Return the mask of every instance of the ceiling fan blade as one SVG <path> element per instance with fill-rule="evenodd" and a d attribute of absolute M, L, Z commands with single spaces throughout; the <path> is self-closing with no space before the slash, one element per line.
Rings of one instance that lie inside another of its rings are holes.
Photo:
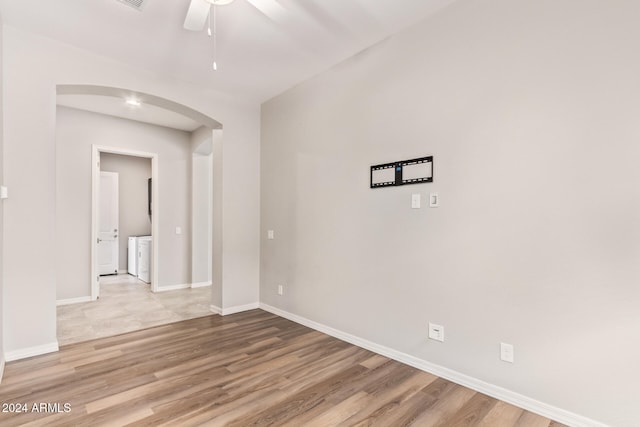
<path fill-rule="evenodd" d="M 275 22 L 280 24 L 283 21 L 290 17 L 291 14 L 287 11 L 288 10 L 275 0 L 248 0 L 248 2 L 270 19 Z"/>
<path fill-rule="evenodd" d="M 195 31 L 199 31 L 203 30 L 210 10 L 210 3 L 204 0 L 191 0 L 191 1 L 184 23 L 184 28 L 188 30 Z"/>

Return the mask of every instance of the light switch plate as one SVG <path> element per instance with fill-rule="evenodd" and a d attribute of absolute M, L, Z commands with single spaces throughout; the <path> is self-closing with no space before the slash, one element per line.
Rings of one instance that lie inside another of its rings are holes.
<path fill-rule="evenodd" d="M 175 234 L 178 235 L 182 234 L 182 230 L 181 227 L 175 227 Z"/>
<path fill-rule="evenodd" d="M 0 199 L 7 199 L 8 197 L 8 188 L 5 186 L 0 186 Z"/>
<path fill-rule="evenodd" d="M 417 194 L 412 194 L 411 203 L 412 210 L 413 209 L 420 209 L 421 207 L 421 196 L 418 192 Z"/>
<path fill-rule="evenodd" d="M 429 198 L 429 207 L 438 207 L 439 205 L 439 197 L 438 193 L 430 193 Z"/>

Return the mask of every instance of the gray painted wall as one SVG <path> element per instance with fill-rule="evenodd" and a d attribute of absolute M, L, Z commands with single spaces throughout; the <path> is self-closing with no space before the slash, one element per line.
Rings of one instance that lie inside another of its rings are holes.
<path fill-rule="evenodd" d="M 57 240 L 57 299 L 68 299 L 90 295 L 90 285 L 91 177 L 91 150 L 92 144 L 158 154 L 160 205 L 154 203 L 154 208 L 160 212 L 159 287 L 190 283 L 191 269 L 191 208 L 190 204 L 191 180 L 191 150 L 189 133 L 171 129 L 59 106 L 57 112 L 56 145 L 57 171 L 57 205 L 56 209 L 57 235 L 65 237 Z M 182 227 L 182 234 L 178 235 L 174 231 L 177 226 Z M 144 200 L 146 209 L 146 180 Z"/>
<path fill-rule="evenodd" d="M 27 55 L 26 51 L 12 43 L 11 33 L 16 29 L 4 26 L 3 31 L 3 104 L 4 124 L 3 170 L 5 183 L 10 189 L 11 203 L 4 203 L 4 281 L 3 285 L 4 319 L 4 355 L 34 347 L 51 351 L 57 348 L 56 334 L 55 239 L 55 85 L 43 84 L 42 77 L 49 74 L 50 69 Z M 38 268 L 34 268 L 33 260 L 38 260 Z M 41 72 L 24 73 L 28 69 Z M 27 242 L 39 242 L 35 246 Z"/>
<path fill-rule="evenodd" d="M 212 129 L 202 126 L 191 133 L 192 161 L 192 278 L 192 284 L 212 284 L 212 264 L 213 260 L 212 249 L 212 240 L 213 236 L 212 225 L 212 169 L 213 165 L 212 156 Z"/>
<path fill-rule="evenodd" d="M 213 215 L 213 220 L 212 224 L 214 237 L 212 250 L 213 254 L 212 273 L 212 305 L 219 308 L 223 308 L 223 270 L 224 266 L 223 249 L 223 241 L 224 237 L 223 230 L 223 169 L 223 151 L 222 153 L 223 139 L 222 130 L 213 130 L 212 145 L 212 156 L 213 164 L 212 173 L 213 199 L 212 203 Z"/>
<path fill-rule="evenodd" d="M 549 404 L 615 426 L 639 426 L 637 383 L 640 379 L 640 235 L 640 125 L 640 55 L 640 3 L 628 1 L 564 0 L 521 1 L 505 0 L 460 1 L 431 18 L 367 50 L 263 104 L 261 166 L 261 301 L 301 316 Z M 428 155 L 435 157 L 434 183 L 369 190 L 369 165 Z M 426 339 L 429 321 L 445 326 L 445 343 Z M 515 364 L 499 361 L 499 342 L 515 345 Z M 440 193 L 440 208 L 424 208 L 428 192 Z M 422 194 L 423 209 L 410 209 L 411 193 Z M 275 240 L 266 240 L 266 230 L 275 229 Z M 285 285 L 283 297 L 276 294 L 278 284 Z"/>
<path fill-rule="evenodd" d="M 212 185 L 212 158 L 211 154 L 207 155 L 193 154 L 192 159 L 192 210 L 193 214 L 192 221 L 192 272 L 191 276 L 192 282 L 196 284 L 211 283 L 211 273 L 212 253 L 211 249 L 212 227 L 211 197 Z"/>
<path fill-rule="evenodd" d="M 224 125 L 224 158 L 220 159 L 224 178 L 220 208 L 224 214 L 221 218 L 229 244 L 221 258 L 225 273 L 224 288 L 225 297 L 221 304 L 229 307 L 257 302 L 259 289 L 259 200 L 260 106 L 186 83 L 167 79 L 59 42 L 10 27 L 4 27 L 3 37 L 4 127 L 4 180 L 11 190 L 11 203 L 4 205 L 4 349 L 6 354 L 18 357 L 56 350 L 56 264 L 57 237 L 55 232 L 56 190 L 55 148 L 56 116 L 56 84 L 104 85 L 150 94 L 182 104 L 217 120 Z M 246 165 L 249 172 L 233 168 L 236 164 Z M 38 268 L 33 268 L 33 259 L 38 259 Z M 245 197 L 235 197 L 241 192 Z"/>
<path fill-rule="evenodd" d="M 100 166 L 102 171 L 114 172 L 118 173 L 119 191 L 119 270 L 128 271 L 128 236 L 151 235 L 151 220 L 148 214 L 148 180 L 151 176 L 151 159 L 107 153 L 101 153 Z"/>
<path fill-rule="evenodd" d="M 4 221 L 3 216 L 4 206 L 4 202 L 0 201 L 0 382 L 2 378 L 4 367 L 4 339 L 3 320 L 4 316 L 3 299 L 3 295 L 4 291 L 3 286 L 4 271 L 3 267 L 4 233 Z M 0 184 L 4 185 L 3 162 L 4 164 L 3 147 L 3 117 L 4 119 L 3 108 L 4 101 L 3 92 L 3 32 L 4 32 L 2 18 L 0 14 Z"/>

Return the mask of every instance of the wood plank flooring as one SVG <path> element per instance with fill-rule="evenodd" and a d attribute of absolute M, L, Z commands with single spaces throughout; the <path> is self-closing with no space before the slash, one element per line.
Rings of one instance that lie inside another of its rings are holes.
<path fill-rule="evenodd" d="M 260 310 L 254 310 L 224 317 L 213 315 L 62 347 L 60 352 L 8 363 L 0 389 L 0 401 L 3 405 L 26 404 L 27 412 L 0 412 L 0 426 L 293 426 L 405 426 L 560 427 L 560 424 L 421 371 Z"/>

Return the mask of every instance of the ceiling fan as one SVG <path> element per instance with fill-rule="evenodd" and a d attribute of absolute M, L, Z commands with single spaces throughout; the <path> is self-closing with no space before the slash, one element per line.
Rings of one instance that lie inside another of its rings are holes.
<path fill-rule="evenodd" d="M 217 71 L 217 64 L 216 60 L 217 52 L 216 10 L 218 6 L 223 6 L 231 4 L 234 0 L 191 0 L 184 22 L 184 28 L 191 31 L 201 31 L 207 28 L 208 36 L 213 39 L 213 69 Z M 285 27 L 292 22 L 294 16 L 276 0 L 245 0 L 272 21 Z"/>
<path fill-rule="evenodd" d="M 212 6 L 223 6 L 231 3 L 235 0 L 191 0 L 191 1 L 184 23 L 184 28 L 193 31 L 199 31 L 203 30 L 209 16 Z"/>
<path fill-rule="evenodd" d="M 193 31 L 200 31 L 204 29 L 211 9 L 216 9 L 211 6 L 226 6 L 235 0 L 191 0 L 184 23 L 184 28 Z M 251 5 L 273 22 L 279 24 L 288 24 L 295 17 L 287 9 L 280 4 L 279 0 L 244 0 Z"/>
<path fill-rule="evenodd" d="M 191 2 L 185 19 L 184 26 L 185 29 L 193 31 L 199 31 L 203 30 L 208 19 L 208 24 L 207 32 L 209 37 L 213 37 L 213 70 L 217 71 L 218 67 L 217 62 L 217 42 L 216 19 L 216 7 L 227 5 L 233 2 L 235 0 L 191 0 Z M 211 16 L 213 13 L 213 32 L 211 26 Z"/>

